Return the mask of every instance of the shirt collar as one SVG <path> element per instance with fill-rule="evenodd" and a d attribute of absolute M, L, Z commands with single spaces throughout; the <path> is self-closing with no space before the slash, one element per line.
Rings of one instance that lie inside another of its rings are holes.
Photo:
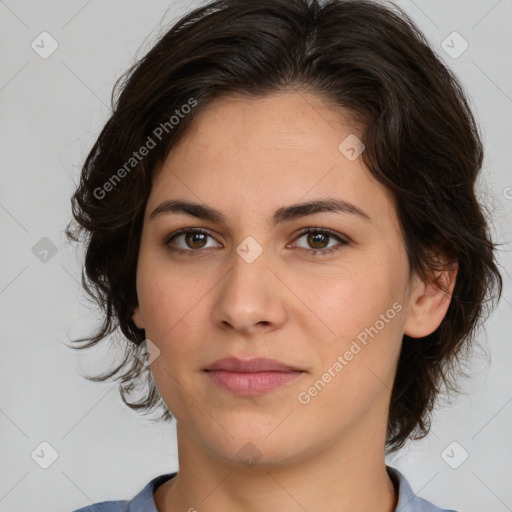
<path fill-rule="evenodd" d="M 395 512 L 456 512 L 448 510 L 441 509 L 429 502 L 417 496 L 413 491 L 403 474 L 395 468 L 386 465 L 386 470 L 392 481 L 398 494 L 398 500 Z M 160 475 L 154 478 L 131 500 L 128 508 L 128 512 L 158 512 L 154 499 L 153 493 L 158 487 L 172 478 L 177 475 L 177 472 Z"/>
<path fill-rule="evenodd" d="M 407 480 L 403 474 L 395 468 L 386 465 L 386 469 L 398 493 L 398 501 L 394 512 L 457 512 L 452 510 L 441 509 L 425 499 L 419 497 L 415 494 Z"/>

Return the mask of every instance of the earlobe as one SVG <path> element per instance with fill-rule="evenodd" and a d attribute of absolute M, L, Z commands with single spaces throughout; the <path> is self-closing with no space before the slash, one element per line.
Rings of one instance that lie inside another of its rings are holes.
<path fill-rule="evenodd" d="M 140 310 L 140 306 L 136 306 L 134 309 L 132 316 L 132 319 L 136 326 L 140 329 L 144 329 L 144 324 Z"/>
<path fill-rule="evenodd" d="M 458 268 L 457 264 L 455 264 L 436 274 L 435 281 L 419 281 L 411 293 L 409 307 L 409 312 L 404 325 L 404 334 L 412 338 L 421 338 L 427 336 L 435 331 L 440 325 L 448 310 L 451 300 L 456 278 Z"/>

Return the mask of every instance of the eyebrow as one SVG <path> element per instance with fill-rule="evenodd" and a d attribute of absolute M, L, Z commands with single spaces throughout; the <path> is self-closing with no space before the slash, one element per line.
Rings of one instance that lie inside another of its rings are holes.
<path fill-rule="evenodd" d="M 351 203 L 344 200 L 331 198 L 325 198 L 306 202 L 293 204 L 289 206 L 279 208 L 274 213 L 271 221 L 273 226 L 281 222 L 288 221 L 321 212 L 333 212 L 343 214 L 348 214 L 357 216 L 366 221 L 371 222 L 371 218 L 367 213 Z M 188 201 L 186 200 L 174 199 L 176 200 L 166 200 L 154 209 L 149 218 L 150 220 L 160 215 L 167 214 L 182 214 L 192 216 L 200 219 L 218 223 L 227 224 L 225 217 L 221 212 L 207 205 Z"/>

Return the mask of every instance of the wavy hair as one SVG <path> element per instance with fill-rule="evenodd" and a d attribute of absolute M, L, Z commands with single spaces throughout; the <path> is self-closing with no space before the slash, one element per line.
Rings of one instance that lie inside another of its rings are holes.
<path fill-rule="evenodd" d="M 425 279 L 441 269 L 434 254 L 444 253 L 449 263 L 458 262 L 458 272 L 449 309 L 435 333 L 417 340 L 404 335 L 390 403 L 386 441 L 387 453 L 398 450 L 409 438 L 420 439 L 428 433 L 434 404 L 443 387 L 455 391 L 460 357 L 468 352 L 495 299 L 501 296 L 502 283 L 484 206 L 477 201 L 475 185 L 483 160 L 482 141 L 467 97 L 459 81 L 437 55 L 411 19 L 396 4 L 383 5 L 367 0 L 219 0 L 209 2 L 183 16 L 116 82 L 112 95 L 112 113 L 83 164 L 79 185 L 72 198 L 73 219 L 65 230 L 70 241 L 84 240 L 86 251 L 81 283 L 104 313 L 103 322 L 90 337 L 73 340 L 79 349 L 90 347 L 118 332 L 125 339 L 123 360 L 108 372 L 88 379 L 98 381 L 116 378 L 124 404 L 141 411 L 164 407 L 160 420 L 172 420 L 148 369 L 138 356 L 146 333 L 135 325 L 131 317 L 137 302 L 135 280 L 143 216 L 154 172 L 207 104 L 216 98 L 236 94 L 261 97 L 285 90 L 308 91 L 350 113 L 353 120 L 364 127 L 362 138 L 366 148 L 361 157 L 373 176 L 393 193 L 411 270 Z M 130 399 L 139 384 L 145 392 L 139 400 Z M 150 141 L 158 142 L 147 152 Z"/>

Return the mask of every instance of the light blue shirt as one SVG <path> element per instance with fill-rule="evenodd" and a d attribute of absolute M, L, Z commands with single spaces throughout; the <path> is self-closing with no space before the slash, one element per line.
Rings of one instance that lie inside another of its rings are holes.
<path fill-rule="evenodd" d="M 144 488 L 131 500 L 107 501 L 90 505 L 72 512 L 158 512 L 154 501 L 153 494 L 158 487 L 178 474 L 176 472 L 159 475 L 146 484 Z M 404 476 L 396 469 L 389 466 L 385 466 L 398 492 L 398 501 L 395 512 L 457 512 L 453 510 L 441 509 L 430 502 L 416 496 Z"/>

